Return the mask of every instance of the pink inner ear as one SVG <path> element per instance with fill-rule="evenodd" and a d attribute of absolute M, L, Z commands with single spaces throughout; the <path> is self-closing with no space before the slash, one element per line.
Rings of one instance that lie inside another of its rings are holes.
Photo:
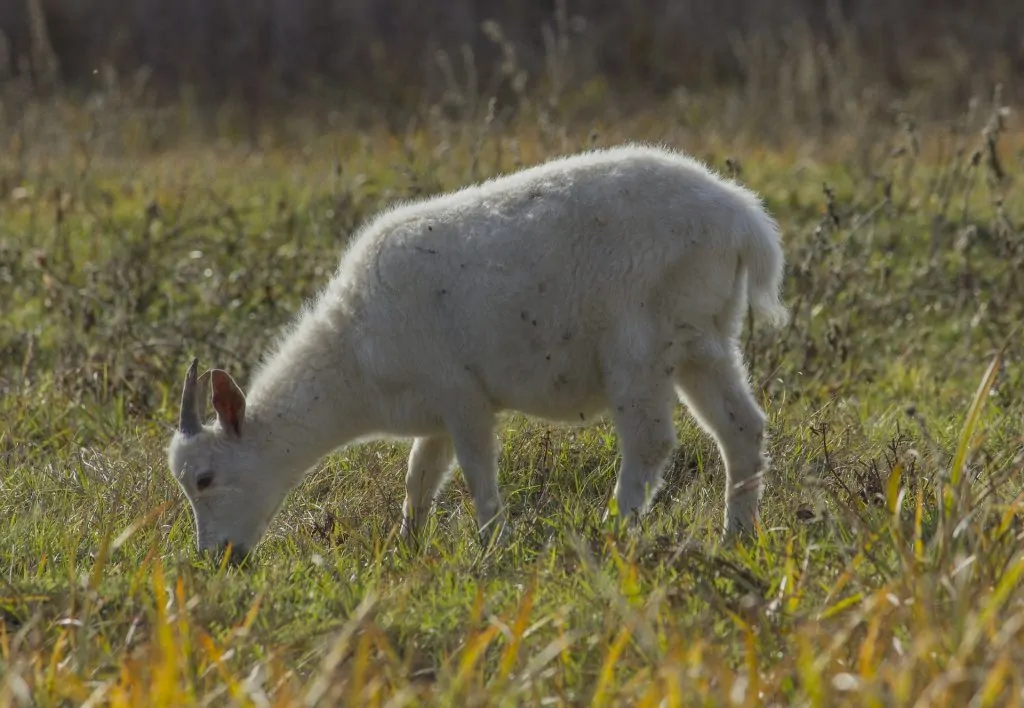
<path fill-rule="evenodd" d="M 235 433 L 239 435 L 244 414 L 245 404 L 244 395 L 230 377 L 224 372 L 216 370 L 211 372 L 212 396 L 212 404 L 223 426 L 232 428 Z"/>

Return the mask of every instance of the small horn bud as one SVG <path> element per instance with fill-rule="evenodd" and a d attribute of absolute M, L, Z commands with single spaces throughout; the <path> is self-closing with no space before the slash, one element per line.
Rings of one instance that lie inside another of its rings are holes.
<path fill-rule="evenodd" d="M 183 386 L 179 416 L 179 430 L 182 435 L 187 436 L 197 435 L 202 429 L 197 398 L 197 384 L 198 358 L 194 358 L 187 372 Z"/>

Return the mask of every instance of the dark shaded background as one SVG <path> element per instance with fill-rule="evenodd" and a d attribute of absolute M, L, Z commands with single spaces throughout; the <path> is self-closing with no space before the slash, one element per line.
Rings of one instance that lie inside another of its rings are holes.
<path fill-rule="evenodd" d="M 1007 83 L 1004 96 L 1011 101 L 1020 94 L 1024 64 L 1024 1 L 1015 0 L 609 0 L 341 0 L 0 0 L 4 73 L 42 83 L 56 76 L 65 87 L 88 86 L 101 67 L 113 67 L 120 76 L 133 76 L 145 66 L 148 88 L 173 96 L 186 81 L 204 102 L 231 98 L 265 106 L 310 90 L 337 90 L 350 99 L 405 105 L 442 96 L 447 82 L 436 50 L 447 49 L 458 81 L 469 81 L 460 48 L 469 46 L 481 90 L 507 91 L 517 73 L 529 89 L 555 57 L 561 62 L 565 81 L 577 84 L 599 75 L 613 91 L 659 93 L 681 85 L 693 90 L 749 80 L 752 71 L 766 72 L 766 61 L 794 52 L 844 46 L 846 63 L 856 63 L 858 75 L 900 92 L 921 82 L 921 66 L 940 65 L 946 98 L 962 102 L 980 78 Z M 485 20 L 496 21 L 506 45 L 515 49 L 514 72 L 494 35 L 483 30 Z"/>

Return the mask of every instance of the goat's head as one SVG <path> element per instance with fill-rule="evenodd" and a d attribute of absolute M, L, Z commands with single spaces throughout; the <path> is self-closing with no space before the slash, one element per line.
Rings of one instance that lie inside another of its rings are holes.
<path fill-rule="evenodd" d="M 169 468 L 190 502 L 194 517 L 199 551 L 220 553 L 230 547 L 232 562 L 240 562 L 259 541 L 284 495 L 277 487 L 279 481 L 263 455 L 258 434 L 247 427 L 245 416 L 246 399 L 241 389 L 226 372 L 215 368 L 197 377 L 198 359 L 194 359 L 186 374 L 182 394 L 178 425 L 168 449 Z M 216 419 L 211 425 L 203 425 L 204 395 L 199 394 L 209 386 Z"/>

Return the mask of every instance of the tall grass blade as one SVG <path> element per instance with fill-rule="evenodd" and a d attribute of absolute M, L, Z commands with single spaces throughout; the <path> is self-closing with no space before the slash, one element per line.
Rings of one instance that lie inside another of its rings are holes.
<path fill-rule="evenodd" d="M 950 482 L 954 489 L 958 491 L 975 432 L 983 409 L 998 375 L 1003 355 L 1002 351 L 993 357 L 980 382 L 973 398 L 961 430 L 950 473 Z"/>

